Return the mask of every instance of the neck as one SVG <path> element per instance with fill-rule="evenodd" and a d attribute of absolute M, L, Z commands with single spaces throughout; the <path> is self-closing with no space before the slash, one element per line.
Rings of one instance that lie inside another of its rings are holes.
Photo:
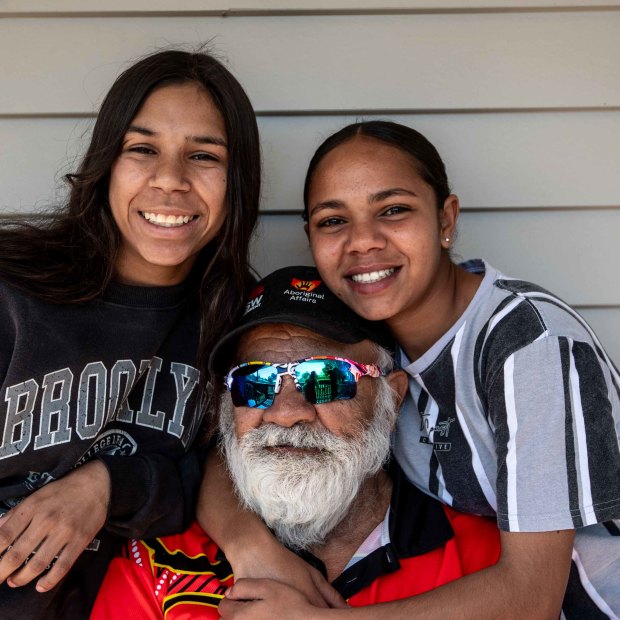
<path fill-rule="evenodd" d="M 369 535 L 385 517 L 386 512 L 390 504 L 392 488 L 392 480 L 383 468 L 379 473 L 365 481 L 362 485 L 346 516 L 330 533 L 325 543 L 313 547 L 309 550 L 324 563 L 330 583 L 340 575 L 355 552 Z"/>
<path fill-rule="evenodd" d="M 423 301 L 414 307 L 410 307 L 387 321 L 388 325 L 397 341 L 410 360 L 414 361 L 422 355 L 445 333 L 453 326 L 465 311 L 475 294 L 482 280 L 480 276 L 466 271 L 451 262 L 446 254 L 443 260 L 444 264 L 432 289 Z"/>

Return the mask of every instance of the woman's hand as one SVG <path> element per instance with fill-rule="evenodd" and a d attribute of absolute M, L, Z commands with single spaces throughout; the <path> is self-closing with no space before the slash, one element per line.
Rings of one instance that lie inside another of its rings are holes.
<path fill-rule="evenodd" d="M 82 466 L 61 478 L 37 490 L 8 512 L 0 521 L 0 583 L 6 582 L 11 587 L 23 586 L 40 576 L 35 589 L 41 592 L 49 591 L 66 575 L 78 557 L 105 524 L 110 496 L 110 479 L 105 465 L 98 461 L 93 461 Z"/>
<path fill-rule="evenodd" d="M 290 620 L 308 620 L 326 617 L 329 612 L 312 605 L 308 599 L 298 590 L 290 586 L 271 579 L 241 579 L 232 586 L 220 604 L 218 610 L 222 619 L 227 620 L 270 620 L 274 618 Z"/>
<path fill-rule="evenodd" d="M 343 608 L 347 607 L 345 601 L 335 589 L 326 581 L 320 572 L 294 553 L 282 546 L 265 528 L 264 540 L 259 544 L 247 545 L 243 546 L 243 553 L 228 559 L 232 565 L 236 583 L 242 580 L 247 583 L 252 582 L 278 582 L 282 585 L 286 584 L 306 600 L 308 604 L 318 607 L 326 607 Z"/>

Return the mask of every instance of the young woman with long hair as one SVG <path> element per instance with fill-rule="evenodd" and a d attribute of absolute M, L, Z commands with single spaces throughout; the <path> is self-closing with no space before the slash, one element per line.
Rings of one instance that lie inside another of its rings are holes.
<path fill-rule="evenodd" d="M 619 617 L 620 608 L 617 568 L 620 558 L 620 498 L 620 375 L 588 324 L 564 302 L 539 286 L 506 276 L 481 259 L 457 265 L 451 256 L 459 210 L 459 199 L 451 193 L 444 165 L 434 146 L 417 131 L 396 123 L 372 121 L 350 125 L 326 139 L 311 159 L 304 190 L 306 229 L 317 266 L 327 286 L 361 317 L 386 323 L 399 345 L 398 360 L 409 375 L 409 393 L 400 414 L 393 446 L 393 454 L 409 478 L 421 489 L 459 510 L 495 518 L 501 531 L 502 554 L 497 564 L 414 598 L 345 612 L 349 618 L 558 618 L 588 618 Z M 247 580 L 235 586 L 220 609 L 223 618 L 285 617 L 289 618 L 338 617 L 343 611 L 313 609 L 305 597 L 274 582 Z M 296 572 L 267 568 L 285 564 L 272 543 L 263 541 L 262 575 L 300 588 Z M 237 540 L 231 542 L 233 553 L 252 557 L 251 540 L 236 526 Z M 214 523 L 214 515 L 201 512 L 203 522 Z M 255 527 L 253 537 L 267 538 L 263 531 Z M 217 524 L 209 530 L 223 536 Z"/>
<path fill-rule="evenodd" d="M 201 470 L 195 450 L 188 454 L 202 424 L 209 393 L 209 377 L 204 363 L 214 343 L 237 317 L 248 283 L 248 244 L 257 218 L 260 187 L 260 158 L 258 132 L 252 105 L 239 82 L 210 54 L 170 50 L 150 55 L 131 66 L 113 84 L 100 109 L 89 146 L 76 174 L 67 175 L 71 190 L 66 206 L 50 215 L 0 223 L 0 379 L 4 396 L 0 424 L 0 615 L 34 618 L 85 618 L 119 536 L 154 535 L 182 530 L 195 513 L 193 501 Z"/>

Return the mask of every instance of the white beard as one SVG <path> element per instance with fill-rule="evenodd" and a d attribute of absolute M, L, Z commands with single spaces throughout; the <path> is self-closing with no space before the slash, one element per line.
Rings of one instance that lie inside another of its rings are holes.
<path fill-rule="evenodd" d="M 327 536 L 346 515 L 363 482 L 378 472 L 389 455 L 391 429 L 397 413 L 391 388 L 385 378 L 379 378 L 374 416 L 369 426 L 359 432 L 355 438 L 341 438 L 320 427 L 313 428 L 306 424 L 297 424 L 289 428 L 267 423 L 246 433 L 241 440 L 237 441 L 234 425 L 234 410 L 228 392 L 222 397 L 220 427 L 225 452 L 230 473 L 242 502 L 251 510 L 257 513 L 274 532 L 280 541 L 294 549 L 305 549 L 323 543 Z M 318 450 L 309 454 L 283 450 L 269 451 L 264 448 L 284 445 Z M 349 405 L 359 407 L 355 401 Z"/>

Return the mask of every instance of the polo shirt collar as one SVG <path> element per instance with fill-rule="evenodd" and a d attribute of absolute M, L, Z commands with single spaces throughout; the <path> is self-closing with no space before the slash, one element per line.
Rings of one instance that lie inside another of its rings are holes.
<path fill-rule="evenodd" d="M 332 583 L 336 590 L 347 600 L 382 576 L 400 569 L 399 560 L 424 554 L 443 546 L 455 535 L 440 502 L 422 492 L 409 481 L 396 461 L 392 459 L 387 469 L 393 482 L 392 494 L 388 516 L 389 542 L 375 550 L 345 570 Z M 302 552 L 298 554 L 326 575 L 325 567 L 320 560 L 308 552 Z"/>

